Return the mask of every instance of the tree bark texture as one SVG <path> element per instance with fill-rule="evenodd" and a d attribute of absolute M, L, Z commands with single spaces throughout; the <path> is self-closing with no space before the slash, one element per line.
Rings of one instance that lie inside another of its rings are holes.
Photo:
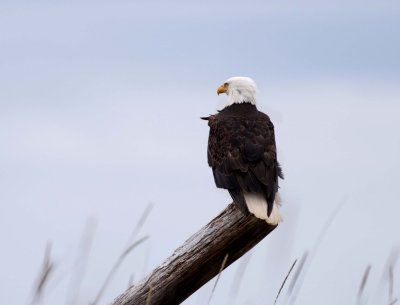
<path fill-rule="evenodd" d="M 245 217 L 234 204 L 230 204 L 225 210 L 199 231 L 192 236 L 181 246 L 162 264 L 155 269 L 144 279 L 131 287 L 113 301 L 111 305 L 164 305 L 179 304 L 211 279 L 218 274 L 225 256 L 229 254 L 224 269 L 242 256 L 277 227 L 268 225 L 265 221 L 258 219 L 251 215 Z"/>

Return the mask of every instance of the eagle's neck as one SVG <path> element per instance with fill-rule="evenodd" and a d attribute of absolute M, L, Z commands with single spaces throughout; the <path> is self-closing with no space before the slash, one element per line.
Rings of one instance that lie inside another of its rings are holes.
<path fill-rule="evenodd" d="M 244 102 L 246 103 L 235 104 L 229 105 L 224 108 L 219 112 L 222 114 L 232 116 L 245 116 L 249 115 L 254 114 L 258 111 L 255 105 L 250 103 Z"/>

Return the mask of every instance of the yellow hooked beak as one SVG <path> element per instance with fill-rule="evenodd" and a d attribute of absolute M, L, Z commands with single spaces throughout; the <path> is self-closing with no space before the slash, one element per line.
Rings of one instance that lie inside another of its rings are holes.
<path fill-rule="evenodd" d="M 222 93 L 226 93 L 228 89 L 228 84 L 226 83 L 222 85 L 217 88 L 217 93 L 218 95 Z"/>

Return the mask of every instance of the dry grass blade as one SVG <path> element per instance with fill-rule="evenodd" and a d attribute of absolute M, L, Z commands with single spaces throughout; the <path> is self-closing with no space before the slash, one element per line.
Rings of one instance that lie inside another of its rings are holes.
<path fill-rule="evenodd" d="M 151 258 L 150 252 L 151 254 L 151 244 L 149 243 L 146 245 L 144 259 L 141 270 L 141 276 L 139 277 L 144 277 L 148 268 L 149 262 L 150 256 Z"/>
<path fill-rule="evenodd" d="M 93 219 L 89 219 L 86 224 L 83 232 L 81 241 L 79 245 L 78 255 L 75 262 L 72 274 L 70 280 L 69 287 L 67 293 L 67 299 L 66 304 L 74 305 L 78 303 L 79 295 L 82 282 L 85 272 L 88 260 L 94 237 L 94 233 L 96 225 L 96 221 Z"/>
<path fill-rule="evenodd" d="M 133 285 L 134 279 L 134 274 L 131 274 L 129 278 L 128 284 L 128 288 L 129 288 Z"/>
<path fill-rule="evenodd" d="M 299 278 L 301 274 L 305 264 L 308 256 L 308 252 L 305 252 L 302 257 L 299 263 L 299 265 L 293 277 L 288 289 L 288 293 L 289 295 L 292 294 L 293 291 Z"/>
<path fill-rule="evenodd" d="M 386 284 L 388 285 L 388 299 L 387 304 L 392 304 L 395 297 L 394 296 L 394 272 L 399 256 L 399 249 L 397 248 L 393 248 L 387 259 L 384 273 L 382 279 L 382 286 Z"/>
<path fill-rule="evenodd" d="M 330 216 L 326 222 L 322 230 L 321 231 L 319 236 L 311 252 L 312 254 L 316 253 L 316 251 L 319 247 L 328 231 L 331 225 L 346 202 L 346 201 L 344 198 L 341 203 L 335 208 Z"/>
<path fill-rule="evenodd" d="M 230 255 L 226 254 L 223 260 L 216 280 L 212 290 L 207 304 L 209 305 L 210 304 L 214 293 L 220 277 L 222 272 L 225 267 L 227 260 L 229 256 Z"/>
<path fill-rule="evenodd" d="M 132 244 L 133 245 L 128 246 L 125 250 L 121 255 L 119 259 L 119 261 L 121 261 L 135 248 L 140 244 L 149 238 L 149 237 L 150 236 L 146 235 Z"/>
<path fill-rule="evenodd" d="M 118 258 L 106 278 L 97 295 L 95 299 L 91 304 L 96 305 L 99 301 L 111 280 L 113 276 L 123 261 L 126 256 L 135 248 L 140 244 L 149 238 L 148 234 L 144 237 L 131 244 L 131 241 L 139 234 L 140 230 L 145 222 L 152 209 L 154 205 L 150 203 L 146 208 L 142 214 L 131 235 L 127 245 L 125 249 Z"/>
<path fill-rule="evenodd" d="M 132 232 L 131 237 L 130 235 L 129 243 L 131 243 L 131 241 L 135 239 L 135 238 L 139 233 L 154 206 L 154 204 L 153 203 L 149 203 L 146 207 L 141 216 L 137 224 Z"/>
<path fill-rule="evenodd" d="M 105 280 L 95 299 L 91 304 L 93 305 L 98 304 L 99 301 L 101 297 L 105 291 L 112 278 L 127 255 L 135 248 L 149 238 L 149 236 L 147 235 L 133 243 L 133 244 L 127 247 L 120 255 L 110 271 Z"/>
<path fill-rule="evenodd" d="M 48 283 L 50 275 L 53 271 L 55 266 L 51 259 L 51 243 L 48 243 L 46 246 L 43 264 L 36 284 L 34 288 L 34 294 L 33 298 L 32 303 L 36 303 L 41 297 L 42 296 L 45 285 Z"/>
<path fill-rule="evenodd" d="M 284 286 L 288 278 L 297 262 L 297 258 L 293 263 L 286 276 L 277 294 L 276 298 L 274 302 L 275 305 L 277 301 Z"/>
<path fill-rule="evenodd" d="M 394 273 L 393 271 L 394 267 L 392 263 L 389 267 L 388 273 L 389 279 L 389 290 L 388 292 L 389 304 L 392 304 L 393 300 L 394 282 Z"/>
<path fill-rule="evenodd" d="M 389 305 L 395 305 L 393 304 L 397 303 L 398 299 L 396 297 L 396 299 L 392 301 Z"/>
<path fill-rule="evenodd" d="M 358 292 L 357 303 L 358 304 L 360 305 L 362 301 L 362 297 L 365 290 L 365 287 L 368 280 L 371 268 L 371 265 L 368 265 L 365 270 L 362 278 Z"/>
<path fill-rule="evenodd" d="M 294 281 L 292 281 L 289 291 L 291 295 L 291 304 L 295 304 L 296 300 L 302 285 L 307 270 L 312 261 L 312 260 L 321 244 L 329 229 L 331 225 L 341 209 L 347 201 L 344 198 L 341 203 L 335 208 L 326 222 L 319 235 L 311 251 L 309 256 L 307 251 L 300 262 L 300 265 L 294 277 Z M 301 277 L 301 279 L 298 278 Z"/>
<path fill-rule="evenodd" d="M 242 280 L 251 257 L 252 252 L 250 252 L 243 257 L 242 257 L 237 268 L 235 273 L 230 291 L 228 300 L 227 305 L 232 305 L 236 303 L 238 292 L 239 292 Z"/>

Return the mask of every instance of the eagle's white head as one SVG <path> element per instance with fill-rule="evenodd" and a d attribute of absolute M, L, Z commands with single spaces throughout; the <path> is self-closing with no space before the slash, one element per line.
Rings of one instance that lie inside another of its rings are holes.
<path fill-rule="evenodd" d="M 226 107 L 236 103 L 250 103 L 254 105 L 256 104 L 256 96 L 257 88 L 255 82 L 251 78 L 247 77 L 233 77 L 226 80 L 222 85 L 218 87 L 217 92 L 218 96 L 221 93 L 226 93 L 228 97 L 226 103 Z"/>

